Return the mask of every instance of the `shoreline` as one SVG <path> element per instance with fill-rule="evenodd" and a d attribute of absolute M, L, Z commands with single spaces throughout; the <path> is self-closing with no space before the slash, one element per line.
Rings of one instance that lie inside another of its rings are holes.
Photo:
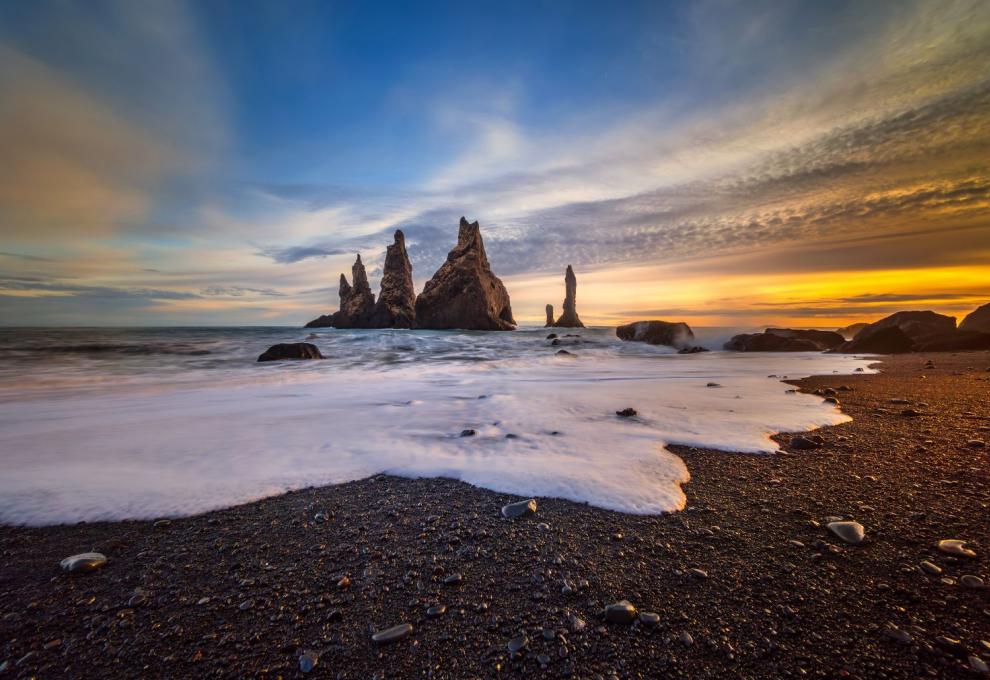
<path fill-rule="evenodd" d="M 990 591 L 963 587 L 957 579 L 965 573 L 990 581 L 990 447 L 970 448 L 969 440 L 990 440 L 990 413 L 987 409 L 990 352 L 883 356 L 881 373 L 812 377 L 790 382 L 804 391 L 849 385 L 838 397 L 852 422 L 820 428 L 822 449 L 767 456 L 670 446 L 691 471 L 686 510 L 662 515 L 626 515 L 560 499 L 540 499 L 536 515 L 509 522 L 500 518 L 499 507 L 518 498 L 442 478 L 409 479 L 379 475 L 356 482 L 299 490 L 222 510 L 163 522 L 129 521 L 24 528 L 0 525 L 1 662 L 9 675 L 176 677 L 187 675 L 297 677 L 303 652 L 320 653 L 313 677 L 463 677 L 494 677 L 528 670 L 563 678 L 737 675 L 743 677 L 920 677 L 932 674 L 972 677 L 970 654 L 990 660 Z M 660 616 L 657 625 L 603 623 L 599 611 L 621 598 Z M 60 558 L 93 549 L 106 553 L 110 563 L 93 574 L 70 576 L 58 572 Z M 864 545 L 847 546 L 826 531 L 822 519 L 831 515 L 855 518 L 867 527 Z M 413 634 L 389 646 L 375 646 L 370 632 L 408 621 Z M 978 557 L 953 559 L 933 547 L 943 537 L 969 540 Z M 529 640 L 521 655 L 511 659 L 506 644 L 522 632 Z M 925 414 L 908 419 L 890 399 L 905 399 Z M 887 623 L 911 638 L 910 643 L 892 640 Z M 945 570 L 937 577 L 920 570 L 924 560 Z M 440 604 L 447 610 L 434 618 L 426 609 Z M 787 449 L 790 433 L 773 437 Z"/>

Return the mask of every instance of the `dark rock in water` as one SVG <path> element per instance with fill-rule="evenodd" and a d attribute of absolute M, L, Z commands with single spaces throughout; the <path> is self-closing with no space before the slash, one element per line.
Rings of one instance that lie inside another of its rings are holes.
<path fill-rule="evenodd" d="M 257 362 L 263 362 L 285 360 L 323 359 L 323 356 L 315 345 L 308 343 L 281 343 L 272 346 L 257 358 Z"/>
<path fill-rule="evenodd" d="M 107 558 L 103 554 L 95 552 L 89 552 L 71 556 L 61 560 L 60 566 L 66 573 L 80 573 L 91 572 L 103 566 L 107 563 Z"/>
<path fill-rule="evenodd" d="M 563 349 L 561 349 L 556 352 L 556 355 L 561 356 L 559 355 L 570 356 L 577 356 L 573 354 L 573 353 Z"/>
<path fill-rule="evenodd" d="M 830 331 L 769 328 L 763 333 L 753 334 L 742 334 L 734 336 L 724 346 L 725 350 L 751 352 L 761 352 L 768 351 L 783 352 L 806 351 L 825 351 L 839 346 L 845 340 L 840 334 Z"/>
<path fill-rule="evenodd" d="M 616 334 L 620 339 L 628 341 L 639 341 L 654 345 L 663 345 L 675 347 L 687 347 L 694 339 L 693 330 L 684 322 L 669 322 L 657 320 L 635 322 L 617 327 Z"/>
<path fill-rule="evenodd" d="M 863 322 L 858 322 L 835 330 L 835 332 L 843 336 L 845 340 L 851 339 L 860 331 L 870 324 Z"/>
<path fill-rule="evenodd" d="M 706 352 L 710 351 L 708 349 L 700 346 L 692 346 L 690 347 L 686 347 L 678 350 L 678 354 L 693 354 Z"/>
<path fill-rule="evenodd" d="M 637 619 L 637 610 L 629 601 L 625 600 L 620 601 L 606 606 L 604 613 L 605 620 L 609 622 L 624 624 L 630 624 Z"/>
<path fill-rule="evenodd" d="M 380 644 L 385 644 L 399 640 L 409 635 L 413 630 L 413 626 L 408 623 L 403 623 L 378 632 L 372 635 L 373 642 Z"/>
<path fill-rule="evenodd" d="M 378 328 L 412 328 L 415 320 L 415 305 L 416 297 L 412 275 L 412 268 L 406 250 L 403 231 L 397 229 L 394 234 L 394 243 L 387 248 L 379 297 L 370 320 L 370 326 Z"/>
<path fill-rule="evenodd" d="M 905 353 L 913 351 L 914 343 L 899 327 L 887 327 L 869 334 L 862 338 L 858 336 L 852 340 L 844 343 L 833 351 L 842 353 L 863 353 L 894 354 Z"/>
<path fill-rule="evenodd" d="M 462 430 L 459 436 L 462 437 L 471 437 L 477 435 L 476 430 L 472 429 L 466 429 Z"/>
<path fill-rule="evenodd" d="M 966 331 L 984 333 L 990 333 L 990 302 L 976 309 L 965 317 L 958 327 L 960 331 Z"/>
<path fill-rule="evenodd" d="M 579 318 L 576 311 L 576 278 L 571 265 L 568 264 L 565 275 L 565 298 L 563 304 L 563 312 L 561 316 L 553 325 L 557 327 L 584 328 L 584 325 Z"/>
<path fill-rule="evenodd" d="M 621 410 L 615 412 L 617 416 L 624 417 L 632 417 L 637 415 L 637 411 L 630 407 L 628 407 Z"/>
<path fill-rule="evenodd" d="M 879 353 L 890 354 L 911 352 L 930 342 L 933 347 L 951 347 L 953 342 L 965 343 L 967 340 L 957 340 L 955 318 L 930 311 L 901 311 L 869 325 L 858 332 L 851 341 L 844 343 L 835 350 L 844 353 Z"/>
<path fill-rule="evenodd" d="M 335 313 L 322 315 L 304 325 L 307 328 L 318 328 L 333 327 L 335 318 Z"/>
<path fill-rule="evenodd" d="M 501 512 L 502 516 L 507 519 L 513 519 L 527 515 L 534 514 L 537 510 L 537 503 L 535 499 L 526 500 L 508 504 L 502 507 Z"/>
<path fill-rule="evenodd" d="M 555 333 L 551 333 L 546 336 L 546 339 L 550 340 L 559 338 L 557 337 L 559 336 Z"/>
<path fill-rule="evenodd" d="M 509 296 L 504 286 L 491 270 L 485 250 L 478 222 L 470 223 L 461 217 L 457 244 L 449 253 L 445 262 L 427 283 L 415 302 L 416 327 L 428 329 L 510 330 L 515 328 Z"/>
<path fill-rule="evenodd" d="M 552 304 L 546 304 L 546 320 L 545 327 L 551 327 L 554 325 L 553 306 Z"/>

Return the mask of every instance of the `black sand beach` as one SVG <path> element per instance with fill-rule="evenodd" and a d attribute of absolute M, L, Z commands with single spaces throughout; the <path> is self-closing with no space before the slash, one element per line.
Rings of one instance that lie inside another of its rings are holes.
<path fill-rule="evenodd" d="M 316 662 L 308 676 L 334 678 L 451 678 L 537 676 L 588 678 L 824 677 L 865 678 L 979 677 L 990 658 L 990 591 L 968 576 L 990 579 L 990 446 L 990 353 L 974 352 L 885 357 L 881 374 L 808 378 L 797 383 L 804 392 L 833 387 L 853 422 L 816 431 L 824 439 L 819 449 L 765 457 L 677 447 L 692 473 L 686 511 L 660 516 L 631 516 L 555 499 L 538 499 L 537 513 L 510 522 L 499 515 L 501 505 L 519 499 L 448 480 L 377 477 L 338 486 L 304 490 L 205 515 L 168 521 L 79 524 L 40 528 L 0 527 L 0 677 L 81 677 L 302 677 L 300 657 Z M 104 552 L 110 561 L 92 574 L 63 575 L 58 560 L 89 549 Z M 865 542 L 848 546 L 824 528 L 832 516 L 858 520 L 866 529 Z M 604 606 L 623 599 L 656 616 L 626 624 L 603 621 Z M 953 557 L 935 548 L 940 539 L 965 539 L 976 557 Z M 372 633 L 407 622 L 413 631 L 388 645 L 372 642 Z"/>

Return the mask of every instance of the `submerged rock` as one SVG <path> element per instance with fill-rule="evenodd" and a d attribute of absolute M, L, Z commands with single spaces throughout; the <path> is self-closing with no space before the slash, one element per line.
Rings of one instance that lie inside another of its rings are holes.
<path fill-rule="evenodd" d="M 469 224 L 463 216 L 460 221 L 457 244 L 449 253 L 446 260 L 424 287 L 415 304 L 416 327 L 428 329 L 511 330 L 515 328 L 508 292 L 491 270 L 485 250 L 478 221 Z"/>
<path fill-rule="evenodd" d="M 88 552 L 71 556 L 61 560 L 60 566 L 64 572 L 71 573 L 83 573 L 93 571 L 103 566 L 107 563 L 107 559 L 105 555 L 97 552 Z"/>
<path fill-rule="evenodd" d="M 557 327 L 562 327 L 583 328 L 584 326 L 577 314 L 576 309 L 576 278 L 571 265 L 568 265 L 565 274 L 565 298 L 563 302 L 563 312 L 553 325 Z"/>
<path fill-rule="evenodd" d="M 286 360 L 324 359 L 324 357 L 315 345 L 308 343 L 281 343 L 272 346 L 258 357 L 257 362 L 262 362 Z"/>
<path fill-rule="evenodd" d="M 616 334 L 621 340 L 643 342 L 654 345 L 664 345 L 674 347 L 688 347 L 694 339 L 694 334 L 688 324 L 681 322 L 671 322 L 656 320 L 635 322 L 617 327 Z"/>
<path fill-rule="evenodd" d="M 412 275 L 412 267 L 407 254 L 403 231 L 395 230 L 393 244 L 387 247 L 379 297 L 370 320 L 370 326 L 378 328 L 412 328 L 415 321 L 415 307 L 416 297 Z"/>

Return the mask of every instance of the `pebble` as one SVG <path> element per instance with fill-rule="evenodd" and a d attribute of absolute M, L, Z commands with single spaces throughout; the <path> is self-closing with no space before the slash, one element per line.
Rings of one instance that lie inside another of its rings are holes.
<path fill-rule="evenodd" d="M 955 556 L 976 557 L 975 551 L 965 547 L 966 541 L 955 539 L 943 539 L 938 542 L 937 547 L 941 552 Z"/>
<path fill-rule="evenodd" d="M 308 673 L 312 671 L 318 664 L 319 656 L 316 652 L 308 651 L 299 657 L 299 667 L 301 672 Z"/>
<path fill-rule="evenodd" d="M 61 568 L 68 573 L 84 573 L 93 571 L 105 565 L 107 561 L 106 556 L 100 553 L 94 552 L 88 552 L 71 556 L 64 559 L 60 562 Z"/>
<path fill-rule="evenodd" d="M 529 639 L 525 634 L 521 634 L 509 640 L 507 647 L 508 650 L 512 656 L 516 656 L 529 645 Z"/>
<path fill-rule="evenodd" d="M 967 574 L 962 576 L 960 579 L 961 584 L 966 587 L 976 589 L 980 589 L 985 587 L 985 582 L 981 577 Z"/>
<path fill-rule="evenodd" d="M 905 644 L 906 645 L 911 643 L 913 639 L 910 633 L 890 624 L 883 631 L 885 636 L 901 644 Z"/>
<path fill-rule="evenodd" d="M 704 579 L 710 578 L 708 574 L 705 570 L 698 568 L 690 568 L 688 571 L 691 575 L 697 578 Z"/>
<path fill-rule="evenodd" d="M 250 599 L 243 601 L 239 606 L 240 611 L 246 611 L 254 607 L 254 600 Z"/>
<path fill-rule="evenodd" d="M 637 411 L 632 408 L 628 407 L 621 410 L 615 412 L 617 416 L 624 417 L 632 417 L 637 415 Z"/>
<path fill-rule="evenodd" d="M 390 643 L 401 639 L 409 635 L 413 630 L 413 626 L 408 623 L 402 623 L 372 634 L 372 641 L 379 644 Z"/>
<path fill-rule="evenodd" d="M 990 668 L 986 662 L 980 657 L 974 654 L 968 657 L 969 665 L 971 670 L 976 673 L 984 675 L 990 675 Z"/>
<path fill-rule="evenodd" d="M 975 439 L 967 441 L 967 447 L 972 448 L 984 448 L 986 445 L 985 441 Z"/>
<path fill-rule="evenodd" d="M 690 646 L 694 644 L 694 640 L 690 633 L 686 631 L 682 631 L 679 636 L 679 640 L 686 646 Z"/>
<path fill-rule="evenodd" d="M 569 618 L 569 623 L 571 631 L 575 633 L 579 633 L 585 629 L 587 625 L 586 621 L 580 617 L 572 614 Z"/>
<path fill-rule="evenodd" d="M 455 585 L 461 583 L 463 579 L 462 575 L 459 573 L 454 573 L 444 578 L 444 584 L 449 585 Z"/>
<path fill-rule="evenodd" d="M 441 604 L 429 607 L 426 612 L 427 616 L 431 618 L 436 618 L 443 615 L 446 611 L 447 607 Z"/>
<path fill-rule="evenodd" d="M 916 417 L 922 415 L 922 413 L 915 409 L 905 409 L 901 411 L 901 415 L 907 417 Z"/>
<path fill-rule="evenodd" d="M 654 627 L 659 624 L 660 620 L 659 614 L 652 612 L 640 612 L 638 617 L 640 622 L 645 625 L 650 627 Z"/>
<path fill-rule="evenodd" d="M 832 521 L 827 524 L 827 528 L 836 536 L 847 543 L 857 545 L 863 542 L 865 535 L 865 529 L 860 523 L 853 521 Z"/>
<path fill-rule="evenodd" d="M 940 575 L 943 570 L 937 565 L 931 562 L 926 560 L 921 562 L 919 566 L 925 572 L 932 575 Z"/>
<path fill-rule="evenodd" d="M 613 623 L 630 624 L 637 618 L 637 612 L 636 607 L 626 600 L 623 600 L 606 606 L 604 613 L 605 620 Z"/>
<path fill-rule="evenodd" d="M 508 504 L 502 507 L 501 512 L 502 516 L 507 519 L 513 519 L 527 515 L 534 514 L 537 510 L 537 503 L 535 499 L 526 500 Z"/>
<path fill-rule="evenodd" d="M 790 439 L 790 448 L 798 450 L 808 450 L 817 449 L 822 446 L 819 442 L 803 436 L 798 436 Z"/>

